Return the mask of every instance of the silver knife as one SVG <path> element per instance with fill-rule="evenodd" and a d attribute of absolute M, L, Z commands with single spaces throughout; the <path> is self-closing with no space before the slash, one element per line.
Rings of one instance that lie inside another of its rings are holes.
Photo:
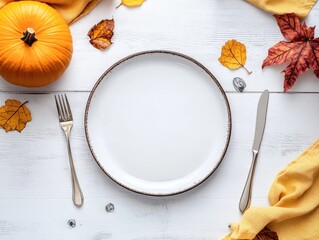
<path fill-rule="evenodd" d="M 269 92 L 268 90 L 264 90 L 259 100 L 257 111 L 257 114 L 255 130 L 255 135 L 253 144 L 252 149 L 253 157 L 251 165 L 249 172 L 244 189 L 243 190 L 241 198 L 239 204 L 239 208 L 242 213 L 247 209 L 249 208 L 250 204 L 252 188 L 252 182 L 255 168 L 258 155 L 263 135 L 265 127 L 267 112 L 268 103 L 269 97 Z"/>

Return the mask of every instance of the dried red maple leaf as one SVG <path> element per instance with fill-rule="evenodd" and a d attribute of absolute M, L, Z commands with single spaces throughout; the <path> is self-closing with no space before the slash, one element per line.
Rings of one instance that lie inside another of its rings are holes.
<path fill-rule="evenodd" d="M 277 23 L 283 35 L 289 41 L 281 41 L 269 49 L 267 58 L 263 61 L 262 67 L 281 64 L 287 61 L 291 62 L 284 71 L 285 76 L 284 83 L 284 90 L 285 92 L 292 88 L 299 75 L 311 69 L 313 69 L 316 76 L 319 78 L 319 38 L 314 38 L 314 33 L 315 27 L 308 27 L 305 23 L 301 23 L 300 19 L 293 13 L 280 15 L 274 15 L 277 21 Z"/>
<path fill-rule="evenodd" d="M 276 232 L 270 230 L 269 228 L 265 227 L 265 228 L 261 230 L 253 240 L 279 240 L 278 236 Z"/>

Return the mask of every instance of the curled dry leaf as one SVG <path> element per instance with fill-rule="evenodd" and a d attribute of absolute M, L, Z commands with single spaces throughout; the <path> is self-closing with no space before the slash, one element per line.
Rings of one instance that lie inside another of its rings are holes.
<path fill-rule="evenodd" d="M 305 23 L 301 23 L 300 19 L 293 13 L 280 15 L 274 15 L 277 21 L 277 23 L 283 35 L 288 41 L 281 41 L 269 49 L 267 58 L 263 62 L 262 68 L 268 66 L 281 64 L 287 61 L 290 63 L 284 71 L 285 76 L 284 79 L 284 90 L 285 92 L 292 88 L 300 74 L 304 73 L 310 69 L 314 70 L 315 75 L 319 78 L 319 38 L 314 38 L 314 33 L 315 27 L 308 27 Z"/>
<path fill-rule="evenodd" d="M 0 127 L 3 128 L 6 132 L 15 130 L 19 132 L 20 132 L 25 128 L 26 124 L 32 120 L 31 113 L 27 107 L 24 105 L 28 102 L 21 103 L 20 101 L 12 99 L 7 99 L 4 106 L 0 107 Z"/>
<path fill-rule="evenodd" d="M 222 48 L 220 58 L 218 59 L 222 65 L 230 69 L 237 69 L 241 67 L 243 67 L 250 75 L 252 72 L 248 70 L 245 66 L 247 56 L 246 55 L 246 46 L 243 44 L 235 40 L 228 40 Z"/>
<path fill-rule="evenodd" d="M 106 20 L 101 20 L 98 24 L 94 25 L 89 31 L 87 35 L 90 37 L 90 43 L 96 48 L 100 50 L 106 49 L 107 48 L 112 44 L 111 40 L 113 36 L 114 23 L 114 19 L 109 20 L 105 19 Z"/>
<path fill-rule="evenodd" d="M 269 228 L 265 227 L 265 228 L 261 230 L 253 240 L 279 240 L 278 236 L 276 232 L 270 230 Z"/>
<path fill-rule="evenodd" d="M 120 5 L 119 4 L 116 8 L 120 7 L 122 5 L 124 5 L 128 7 L 134 7 L 139 6 L 143 4 L 144 0 L 121 0 L 121 1 Z"/>

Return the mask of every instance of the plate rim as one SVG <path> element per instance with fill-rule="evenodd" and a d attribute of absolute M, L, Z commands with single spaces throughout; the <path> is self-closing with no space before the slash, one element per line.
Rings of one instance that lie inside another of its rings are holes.
<path fill-rule="evenodd" d="M 131 54 L 119 60 L 110 66 L 99 78 L 96 82 L 91 90 L 86 103 L 84 118 L 84 124 L 86 141 L 87 143 L 93 158 L 103 172 L 114 182 L 120 186 L 132 192 L 147 196 L 154 196 L 159 197 L 172 196 L 184 193 L 189 191 L 200 185 L 208 179 L 218 168 L 224 158 L 228 148 L 230 141 L 232 129 L 232 118 L 231 114 L 230 105 L 227 97 L 225 92 L 220 83 L 214 75 L 202 64 L 200 62 L 189 56 L 178 52 L 167 50 L 148 50 L 146 51 L 142 51 Z M 216 165 L 212 169 L 203 179 L 188 187 L 186 189 L 175 191 L 171 193 L 159 193 L 159 194 L 147 192 L 140 191 L 132 188 L 120 182 L 113 177 L 108 173 L 99 161 L 93 149 L 90 139 L 88 131 L 88 116 L 90 108 L 92 98 L 97 88 L 104 78 L 108 74 L 116 67 L 128 60 L 142 55 L 155 54 L 159 54 L 167 54 L 176 56 L 187 60 L 193 63 L 199 67 L 206 72 L 216 85 L 223 97 L 226 105 L 227 111 L 228 122 L 227 127 L 227 136 L 225 145 Z"/>

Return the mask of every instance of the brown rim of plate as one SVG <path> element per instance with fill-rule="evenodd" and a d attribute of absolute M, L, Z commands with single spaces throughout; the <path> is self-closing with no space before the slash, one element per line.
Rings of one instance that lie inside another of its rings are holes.
<path fill-rule="evenodd" d="M 115 63 L 106 70 L 97 81 L 93 87 L 88 98 L 85 110 L 84 121 L 86 139 L 88 144 L 88 146 L 94 159 L 98 165 L 107 176 L 116 183 L 124 188 L 136 193 L 149 196 L 155 196 L 160 197 L 171 196 L 183 193 L 188 191 L 196 187 L 202 183 L 210 177 L 216 170 L 225 156 L 230 140 L 232 126 L 230 106 L 225 92 L 219 82 L 213 74 L 203 65 L 199 62 L 193 58 L 183 54 L 177 52 L 165 50 L 151 50 L 149 51 L 144 51 L 135 53 L 123 58 Z M 148 54 L 168 54 L 180 57 L 190 61 L 198 66 L 208 74 L 217 86 L 222 94 L 224 98 L 226 104 L 228 116 L 228 122 L 227 139 L 222 153 L 219 160 L 215 166 L 209 174 L 204 178 L 200 181 L 195 183 L 188 188 L 175 192 L 164 194 L 156 194 L 139 191 L 131 188 L 121 183 L 112 177 L 104 168 L 100 163 L 97 158 L 93 150 L 90 140 L 88 130 L 88 114 L 90 107 L 91 100 L 93 96 L 96 89 L 107 74 L 109 73 L 116 67 L 122 63 L 135 57 Z"/>

